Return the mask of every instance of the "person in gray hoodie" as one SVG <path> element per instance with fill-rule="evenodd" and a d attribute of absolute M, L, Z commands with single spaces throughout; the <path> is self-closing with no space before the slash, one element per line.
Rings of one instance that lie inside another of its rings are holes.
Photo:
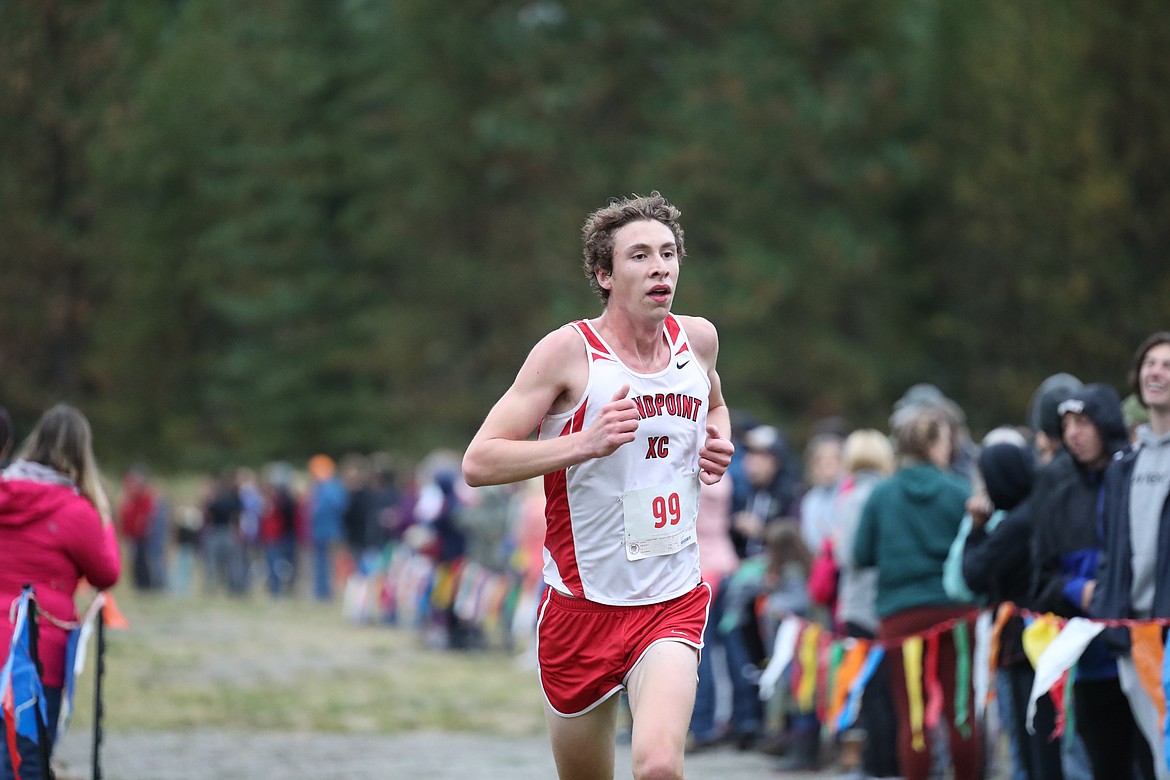
<path fill-rule="evenodd" d="M 1148 336 L 1136 350 L 1130 374 L 1131 387 L 1149 414 L 1148 422 L 1137 427 L 1136 442 L 1116 457 L 1106 470 L 1102 514 L 1104 549 L 1091 598 L 1090 615 L 1104 619 L 1135 619 L 1170 618 L 1170 424 L 1170 331 L 1159 331 Z M 1156 706 L 1140 683 L 1129 648 L 1129 633 L 1123 628 L 1108 628 L 1105 633 L 1118 654 L 1119 679 L 1134 715 L 1154 754 L 1154 766 L 1159 780 L 1170 779 L 1160 720 Z"/>

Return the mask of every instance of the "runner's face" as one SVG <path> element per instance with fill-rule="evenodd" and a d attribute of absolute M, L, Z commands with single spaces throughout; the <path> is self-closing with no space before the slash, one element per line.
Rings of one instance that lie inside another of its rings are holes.
<path fill-rule="evenodd" d="M 667 226 L 657 221 L 637 221 L 625 225 L 614 234 L 613 274 L 598 271 L 598 283 L 610 292 L 610 307 L 615 303 L 632 311 L 654 311 L 669 312 L 673 299 L 678 276 L 679 264 L 674 236 Z"/>

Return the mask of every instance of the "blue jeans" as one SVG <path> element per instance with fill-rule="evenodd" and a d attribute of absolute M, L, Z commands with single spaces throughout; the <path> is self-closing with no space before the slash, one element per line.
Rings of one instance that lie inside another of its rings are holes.
<path fill-rule="evenodd" d="M 333 594 L 333 558 L 332 551 L 333 541 L 315 541 L 313 542 L 314 556 L 314 595 L 317 600 L 326 601 L 331 599 Z"/>
<path fill-rule="evenodd" d="M 1001 729 L 1008 737 L 1008 750 L 1010 765 L 1010 780 L 1028 780 L 1029 774 L 1024 766 L 1026 745 L 1021 747 L 1019 729 L 1021 725 L 1017 722 L 1012 681 L 1005 669 L 996 669 L 995 674 L 996 700 Z"/>
<path fill-rule="evenodd" d="M 696 741 L 708 741 L 722 736 L 715 721 L 717 698 L 716 678 L 721 671 L 730 677 L 732 692 L 731 733 L 738 736 L 758 733 L 761 725 L 760 707 L 755 680 L 746 674 L 744 670 L 755 670 L 739 628 L 724 635 L 717 629 L 725 610 L 726 581 L 716 587 L 704 634 L 704 647 L 699 665 L 695 704 L 689 727 Z M 723 653 L 713 652 L 720 647 Z"/>
<path fill-rule="evenodd" d="M 267 567 L 267 585 L 270 596 L 276 596 L 291 594 L 296 553 L 295 539 L 288 537 L 265 543 L 265 556 Z"/>
<path fill-rule="evenodd" d="M 36 743 L 21 736 L 17 736 L 17 744 L 21 762 L 20 772 L 22 780 L 43 780 L 49 776 L 42 765 L 40 749 Z M 44 691 L 48 720 L 45 731 L 48 744 L 47 753 L 51 756 L 56 737 L 57 723 L 60 714 L 63 689 L 45 686 Z M 0 719 L 0 780 L 13 780 L 14 776 L 7 741 L 3 736 L 6 732 L 6 725 Z"/>

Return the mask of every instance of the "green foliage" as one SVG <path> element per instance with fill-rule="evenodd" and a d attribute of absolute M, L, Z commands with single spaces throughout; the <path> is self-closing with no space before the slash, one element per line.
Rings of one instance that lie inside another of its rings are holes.
<path fill-rule="evenodd" d="M 383 448 L 414 452 L 463 444 L 537 339 L 554 326 L 599 311 L 580 272 L 578 228 L 586 213 L 616 195 L 659 189 L 683 209 L 689 244 L 677 308 L 705 315 L 721 328 L 720 369 L 731 404 L 790 426 L 798 436 L 824 414 L 881 426 L 894 399 L 912 382 L 933 381 L 968 409 L 974 429 L 1022 420 L 1028 396 L 1043 377 L 1060 369 L 1120 385 L 1129 351 L 1146 332 L 1164 327 L 1170 200 L 1169 7 L 1149 0 L 1116 3 L 911 0 L 695 4 L 470 2 L 459 9 L 415 1 L 110 3 L 23 1 L 0 4 L 0 253 L 0 395 L 25 431 L 40 409 L 64 396 L 88 409 L 110 459 L 190 466 Z"/>

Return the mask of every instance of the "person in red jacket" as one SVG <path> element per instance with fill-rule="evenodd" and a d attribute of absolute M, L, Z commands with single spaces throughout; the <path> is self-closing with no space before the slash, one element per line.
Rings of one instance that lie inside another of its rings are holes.
<path fill-rule="evenodd" d="M 39 656 L 48 714 L 46 729 L 50 753 L 55 736 L 65 675 L 67 626 L 79 619 L 73 596 L 82 577 L 97 589 L 113 587 L 120 575 L 121 566 L 117 539 L 92 448 L 92 435 L 88 421 L 76 408 L 59 403 L 45 413 L 19 451 L 15 461 L 0 474 L 0 658 L 7 658 L 14 628 L 7 607 L 20 596 L 23 585 L 32 583 L 39 613 Z M 18 737 L 22 776 L 42 777 L 37 745 Z M 7 741 L 0 738 L 0 773 L 11 765 Z"/>
<path fill-rule="evenodd" d="M 134 467 L 123 476 L 121 500 L 117 509 L 118 521 L 122 534 L 132 545 L 132 571 L 134 587 L 139 590 L 148 590 L 158 584 L 159 576 L 152 568 L 148 541 L 157 509 L 158 500 L 143 467 Z"/>

